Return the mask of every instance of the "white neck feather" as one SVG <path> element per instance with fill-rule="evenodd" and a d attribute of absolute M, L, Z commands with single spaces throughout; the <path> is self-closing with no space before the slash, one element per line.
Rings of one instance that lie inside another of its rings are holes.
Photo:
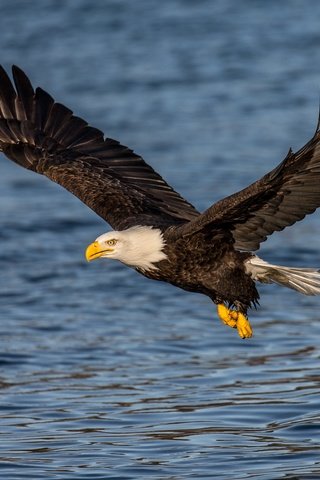
<path fill-rule="evenodd" d="M 125 235 L 127 250 L 120 253 L 122 257 L 118 259 L 130 266 L 138 267 L 143 270 L 149 270 L 158 268 L 153 264 L 160 261 L 167 257 L 163 250 L 165 244 L 162 233 L 159 229 L 155 229 L 147 226 L 136 226 L 121 232 L 121 233 Z"/>

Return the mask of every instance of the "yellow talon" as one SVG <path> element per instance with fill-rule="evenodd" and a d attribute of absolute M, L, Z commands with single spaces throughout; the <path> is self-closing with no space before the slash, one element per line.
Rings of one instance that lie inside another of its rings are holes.
<path fill-rule="evenodd" d="M 245 315 L 238 311 L 229 309 L 223 304 L 217 304 L 217 312 L 219 317 L 222 321 L 224 323 L 232 328 L 237 328 L 238 333 L 241 338 L 248 338 L 252 337 L 253 332 L 250 324 L 248 319 Z"/>
<path fill-rule="evenodd" d="M 236 311 L 229 310 L 224 304 L 218 304 L 217 307 L 217 312 L 219 317 L 222 321 L 225 324 L 231 327 L 232 328 L 236 328 L 237 326 L 237 321 L 238 315 Z"/>
<path fill-rule="evenodd" d="M 241 338 L 248 338 L 252 337 L 253 333 L 253 332 L 252 328 L 248 319 L 245 315 L 240 312 L 236 312 L 238 313 L 237 326 L 238 333 Z"/>

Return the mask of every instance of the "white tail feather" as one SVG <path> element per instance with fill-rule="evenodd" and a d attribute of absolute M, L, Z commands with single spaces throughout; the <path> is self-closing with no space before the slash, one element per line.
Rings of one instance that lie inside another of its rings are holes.
<path fill-rule="evenodd" d="M 253 256 L 245 262 L 246 271 L 251 275 L 253 279 L 261 282 L 262 283 L 275 283 L 298 291 L 306 295 L 320 295 L 320 270 L 311 268 L 302 268 L 288 267 L 270 264 L 256 256 Z"/>

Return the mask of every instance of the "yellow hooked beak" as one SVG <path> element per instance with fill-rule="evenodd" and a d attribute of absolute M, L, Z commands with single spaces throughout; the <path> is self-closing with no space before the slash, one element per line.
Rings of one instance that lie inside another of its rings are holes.
<path fill-rule="evenodd" d="M 99 243 L 100 242 L 95 241 L 88 246 L 85 253 L 86 260 L 89 262 L 95 259 L 99 258 L 103 255 L 108 252 L 112 252 L 114 250 L 110 248 L 106 249 Z"/>

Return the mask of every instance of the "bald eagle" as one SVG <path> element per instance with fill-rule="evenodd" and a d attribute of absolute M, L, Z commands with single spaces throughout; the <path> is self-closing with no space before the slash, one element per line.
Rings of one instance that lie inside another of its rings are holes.
<path fill-rule="evenodd" d="M 248 308 L 258 305 L 259 296 L 255 282 L 280 284 L 308 295 L 320 295 L 320 271 L 316 269 L 288 267 L 268 264 L 253 253 L 268 236 L 302 219 L 320 206 L 320 133 L 319 122 L 313 138 L 295 154 L 290 148 L 288 155 L 277 167 L 246 188 L 217 202 L 201 213 L 173 189 L 138 155 L 118 141 L 105 137 L 101 131 L 89 125 L 39 87 L 34 90 L 28 78 L 22 70 L 13 65 L 13 84 L 3 68 L 0 68 L 0 149 L 7 157 L 21 166 L 44 175 L 66 188 L 110 224 L 114 230 L 99 236 L 86 250 L 86 260 L 101 258 L 117 259 L 148 278 L 168 282 L 185 290 L 205 294 L 217 305 L 217 312 L 222 322 L 236 329 L 242 338 L 252 337 L 252 329 L 247 316 Z"/>

